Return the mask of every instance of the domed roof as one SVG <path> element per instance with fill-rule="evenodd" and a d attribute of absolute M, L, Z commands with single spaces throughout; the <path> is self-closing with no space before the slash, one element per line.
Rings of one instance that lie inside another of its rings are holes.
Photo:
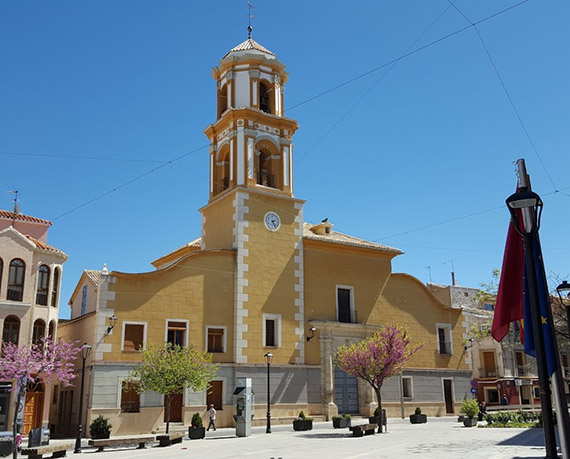
<path fill-rule="evenodd" d="M 224 58 L 231 54 L 236 53 L 241 54 L 245 52 L 254 52 L 255 54 L 260 53 L 264 54 L 270 58 L 275 58 L 275 54 L 265 48 L 250 37 L 249 38 L 235 47 L 230 50 L 224 57 Z"/>

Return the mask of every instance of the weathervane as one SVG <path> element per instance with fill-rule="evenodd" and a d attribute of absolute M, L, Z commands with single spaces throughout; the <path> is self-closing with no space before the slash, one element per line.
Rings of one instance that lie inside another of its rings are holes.
<path fill-rule="evenodd" d="M 247 2 L 248 12 L 248 39 L 251 39 L 251 34 L 252 30 L 251 21 L 253 18 L 252 10 L 254 7 L 251 1 L 249 1 Z"/>
<path fill-rule="evenodd" d="M 8 191 L 7 193 L 16 195 L 14 197 L 14 203 L 13 214 L 15 215 L 19 214 L 18 199 L 18 195 L 19 191 L 17 190 L 11 190 L 13 191 Z"/>

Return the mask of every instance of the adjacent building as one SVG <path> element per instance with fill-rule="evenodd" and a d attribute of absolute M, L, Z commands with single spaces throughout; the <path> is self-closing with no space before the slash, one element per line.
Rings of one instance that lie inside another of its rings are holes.
<path fill-rule="evenodd" d="M 2 331 L 2 342 L 10 342 L 20 346 L 29 346 L 46 336 L 56 337 L 59 311 L 59 297 L 62 275 L 62 266 L 68 256 L 60 250 L 47 244 L 47 233 L 52 222 L 16 212 L 0 210 L 0 323 Z M 50 403 L 56 398 L 51 386 L 39 383 L 27 388 L 22 416 L 22 431 L 25 436 L 32 427 L 48 426 Z M 0 386 L 0 431 L 11 430 L 14 406 L 13 381 L 1 381 Z"/>
<path fill-rule="evenodd" d="M 413 357 L 402 376 L 388 381 L 383 390 L 383 405 L 389 416 L 409 414 L 419 405 L 431 417 L 457 413 L 461 400 L 470 393 L 471 372 L 463 343 L 469 334 L 461 310 L 440 301 L 416 277 L 392 272 L 391 261 L 402 251 L 336 231 L 328 218 L 315 224 L 303 221 L 304 201 L 293 194 L 293 139 L 298 123 L 284 115 L 286 70 L 274 54 L 250 38 L 229 51 L 211 72 L 216 84 L 217 120 L 204 130 L 209 140 L 209 200 L 200 210 L 202 217 L 198 238 L 152 262 L 155 270 L 139 273 L 85 270 L 70 300 L 71 319 L 59 325 L 59 334 L 66 339 L 85 341 L 93 347 L 85 377 L 86 399 L 85 426 L 98 414 L 110 418 L 114 434 L 147 432 L 161 428 L 165 414 L 163 397 L 153 393 L 138 395 L 122 382 L 140 359 L 141 350 L 150 344 L 173 343 L 209 351 L 221 368 L 208 391 L 183 394 L 172 403 L 171 421 L 188 424 L 194 412 L 203 413 L 207 404 L 214 403 L 218 411 L 217 425 L 233 426 L 233 393 L 238 377 L 252 377 L 255 395 L 255 419 L 264 422 L 268 394 L 274 423 L 296 417 L 300 410 L 321 420 L 339 413 L 371 414 L 377 405 L 371 388 L 335 367 L 334 356 L 337 346 L 366 338 L 388 322 L 406 326 L 414 340 L 424 345 Z M 78 390 L 62 389 L 57 410 L 51 415 L 57 433 L 73 433 Z M 265 353 L 272 352 L 270 395 L 267 391 Z"/>

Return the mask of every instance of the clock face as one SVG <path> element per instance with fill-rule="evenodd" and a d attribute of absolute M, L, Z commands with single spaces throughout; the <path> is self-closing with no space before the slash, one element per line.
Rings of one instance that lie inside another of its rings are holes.
<path fill-rule="evenodd" d="M 265 214 L 264 221 L 266 227 L 271 231 L 277 231 L 279 228 L 281 223 L 280 221 L 280 217 L 274 212 L 269 212 Z"/>

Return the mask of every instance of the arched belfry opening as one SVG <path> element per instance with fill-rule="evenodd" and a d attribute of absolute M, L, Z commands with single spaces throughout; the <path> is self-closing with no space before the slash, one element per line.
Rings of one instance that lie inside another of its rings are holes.
<path fill-rule="evenodd" d="M 219 119 L 226 110 L 227 110 L 228 106 L 228 85 L 224 84 L 219 91 L 218 96 L 218 114 L 217 118 Z"/>
<path fill-rule="evenodd" d="M 259 107 L 261 111 L 271 114 L 275 114 L 274 110 L 274 106 L 272 98 L 273 93 L 273 89 L 269 83 L 269 82 L 262 80 L 259 83 Z"/>
<path fill-rule="evenodd" d="M 215 163 L 214 184 L 214 194 L 218 194 L 224 191 L 229 188 L 231 178 L 230 175 L 230 151 L 227 145 L 222 148 L 217 156 Z"/>
<path fill-rule="evenodd" d="M 279 189 L 282 189 L 282 184 L 280 179 L 281 173 L 281 156 L 276 149 L 269 146 L 267 142 L 259 144 L 256 151 L 256 161 L 255 176 L 256 184 L 267 187 Z"/>

